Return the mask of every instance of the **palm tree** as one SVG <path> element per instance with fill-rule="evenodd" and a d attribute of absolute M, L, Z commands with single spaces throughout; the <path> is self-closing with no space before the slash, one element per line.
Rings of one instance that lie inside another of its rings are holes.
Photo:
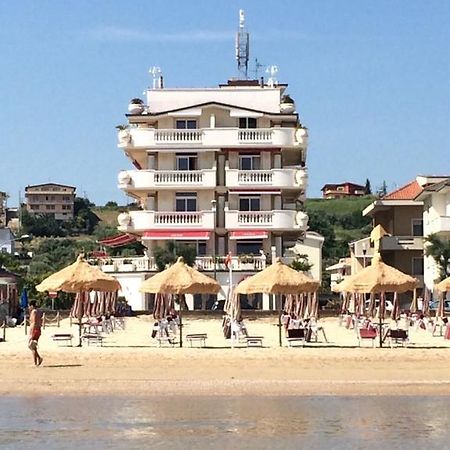
<path fill-rule="evenodd" d="M 445 278 L 450 275 L 450 240 L 444 240 L 440 238 L 435 234 L 431 234 L 423 239 L 428 244 L 425 248 L 425 256 L 432 256 L 440 270 L 440 278 L 441 280 Z"/>

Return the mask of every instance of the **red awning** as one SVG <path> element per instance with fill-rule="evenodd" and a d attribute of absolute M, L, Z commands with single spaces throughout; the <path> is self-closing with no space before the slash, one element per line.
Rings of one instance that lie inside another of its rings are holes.
<path fill-rule="evenodd" d="M 150 230 L 144 232 L 142 238 L 148 240 L 162 240 L 166 239 L 181 240 L 209 240 L 210 236 L 210 231 L 184 230 Z"/>
<path fill-rule="evenodd" d="M 229 234 L 229 238 L 233 240 L 244 239 L 264 239 L 268 237 L 268 233 L 264 230 L 242 230 L 238 231 L 231 231 Z"/>
<path fill-rule="evenodd" d="M 136 237 L 131 235 L 125 234 L 119 234 L 119 235 L 108 237 L 104 239 L 99 241 L 99 244 L 109 247 L 117 247 L 126 245 L 135 241 L 136 241 Z"/>

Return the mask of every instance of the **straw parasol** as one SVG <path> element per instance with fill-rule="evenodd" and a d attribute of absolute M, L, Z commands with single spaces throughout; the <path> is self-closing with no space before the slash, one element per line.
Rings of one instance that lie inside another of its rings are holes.
<path fill-rule="evenodd" d="M 115 278 L 102 272 L 99 268 L 92 266 L 84 259 L 83 255 L 79 255 L 74 263 L 66 267 L 43 280 L 36 288 L 40 292 L 48 291 L 53 292 L 61 291 L 71 293 L 77 293 L 79 302 L 75 309 L 79 322 L 79 346 L 81 346 L 81 322 L 83 314 L 83 304 L 88 300 L 85 293 L 92 291 L 117 292 L 120 288 L 120 284 Z"/>
<path fill-rule="evenodd" d="M 217 294 L 221 287 L 217 281 L 201 273 L 197 270 L 187 265 L 182 257 L 179 257 L 176 263 L 163 271 L 144 281 L 140 287 L 141 292 L 160 294 L 175 294 L 177 295 L 210 293 Z M 180 347 L 182 347 L 182 334 L 181 313 L 180 316 Z"/>
<path fill-rule="evenodd" d="M 393 267 L 386 264 L 382 261 L 380 255 L 376 254 L 372 259 L 371 265 L 363 269 L 354 275 L 348 277 L 337 285 L 333 286 L 333 291 L 338 292 L 369 293 L 394 292 L 400 293 L 415 289 L 418 283 L 417 279 L 398 270 Z"/>
<path fill-rule="evenodd" d="M 437 284 L 436 287 L 440 292 L 445 292 L 443 293 L 450 291 L 450 277 L 448 277 Z"/>
<path fill-rule="evenodd" d="M 302 292 L 315 292 L 318 288 L 320 283 L 302 273 L 295 270 L 281 262 L 279 257 L 273 264 L 260 272 L 244 280 L 237 285 L 236 292 L 239 294 L 253 294 L 257 293 L 278 294 L 298 294 Z"/>
<path fill-rule="evenodd" d="M 298 294 L 308 292 L 316 292 L 319 287 L 320 283 L 302 273 L 297 271 L 282 263 L 281 259 L 277 258 L 273 264 L 260 272 L 242 281 L 236 288 L 236 294 L 252 294 L 261 293 L 285 295 L 294 294 Z M 282 346 L 281 329 L 281 312 L 280 310 L 279 321 L 279 340 L 280 346 Z M 314 305 L 314 309 L 310 309 L 314 314 L 317 308 Z"/>

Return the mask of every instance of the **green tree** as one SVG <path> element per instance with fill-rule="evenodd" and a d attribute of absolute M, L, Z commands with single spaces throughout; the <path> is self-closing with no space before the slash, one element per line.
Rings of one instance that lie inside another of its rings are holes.
<path fill-rule="evenodd" d="M 154 252 L 155 261 L 159 271 L 165 270 L 166 266 L 175 262 L 179 256 L 183 257 L 186 264 L 193 266 L 195 262 L 197 252 L 195 247 L 193 245 L 176 243 L 176 241 L 168 241 L 165 247 L 155 247 Z"/>
<path fill-rule="evenodd" d="M 306 272 L 308 272 L 313 266 L 313 264 L 308 261 L 308 256 L 306 255 L 297 255 L 296 259 L 291 262 L 290 267 L 297 271 Z"/>
<path fill-rule="evenodd" d="M 365 184 L 365 194 L 367 195 L 371 195 L 372 193 L 370 180 L 367 177 Z"/>
<path fill-rule="evenodd" d="M 431 234 L 423 239 L 428 244 L 425 248 L 425 255 L 433 257 L 440 271 L 440 278 L 441 280 L 449 276 L 450 276 L 450 240 L 445 240 L 440 238 L 435 234 Z"/>

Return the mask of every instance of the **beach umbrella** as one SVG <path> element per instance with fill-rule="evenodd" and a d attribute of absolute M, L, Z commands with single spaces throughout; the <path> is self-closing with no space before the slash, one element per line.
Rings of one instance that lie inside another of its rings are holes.
<path fill-rule="evenodd" d="M 441 292 L 439 295 L 439 299 L 438 308 L 437 308 L 435 317 L 443 319 L 445 316 L 445 292 Z"/>
<path fill-rule="evenodd" d="M 396 291 L 394 294 L 393 303 L 393 307 L 391 313 L 391 319 L 397 321 L 400 319 L 400 307 L 399 303 L 398 294 Z"/>
<path fill-rule="evenodd" d="M 236 293 L 241 294 L 251 294 L 262 293 L 284 295 L 295 294 L 299 294 L 303 292 L 316 292 L 320 283 L 304 274 L 295 270 L 288 266 L 282 263 L 281 259 L 277 258 L 274 263 L 260 272 L 240 282 L 236 288 Z M 279 343 L 282 347 L 281 318 L 281 310 L 279 316 Z"/>
<path fill-rule="evenodd" d="M 139 291 L 148 293 L 181 295 L 190 294 L 201 294 L 205 293 L 217 294 L 221 287 L 219 283 L 212 278 L 185 264 L 183 258 L 179 257 L 176 263 L 163 271 L 156 274 L 142 283 Z M 180 304 L 180 348 L 182 346 L 181 302 Z"/>
<path fill-rule="evenodd" d="M 410 311 L 413 313 L 415 313 L 417 312 L 419 308 L 418 307 L 418 301 L 416 289 L 414 289 L 413 293 L 413 297 L 412 302 L 410 307 Z"/>
<path fill-rule="evenodd" d="M 20 306 L 22 309 L 26 309 L 28 306 L 28 296 L 27 289 L 25 288 L 23 288 L 20 299 Z"/>
<path fill-rule="evenodd" d="M 450 291 L 450 277 L 448 277 L 437 284 L 436 287 L 440 292 L 446 292 Z"/>
<path fill-rule="evenodd" d="M 94 291 L 117 292 L 120 288 L 120 284 L 115 278 L 102 272 L 99 268 L 92 266 L 86 261 L 82 255 L 79 255 L 74 263 L 64 268 L 43 280 L 36 288 L 40 292 L 48 291 L 53 292 L 61 291 L 71 293 L 77 293 L 76 301 L 76 305 L 73 309 L 79 322 L 79 346 L 81 346 L 81 323 L 84 311 L 88 302 L 90 302 L 89 291 L 96 290 Z"/>
<path fill-rule="evenodd" d="M 423 314 L 424 316 L 428 316 L 430 311 L 429 309 L 431 297 L 431 290 L 426 287 L 425 286 L 425 291 L 423 297 Z"/>

